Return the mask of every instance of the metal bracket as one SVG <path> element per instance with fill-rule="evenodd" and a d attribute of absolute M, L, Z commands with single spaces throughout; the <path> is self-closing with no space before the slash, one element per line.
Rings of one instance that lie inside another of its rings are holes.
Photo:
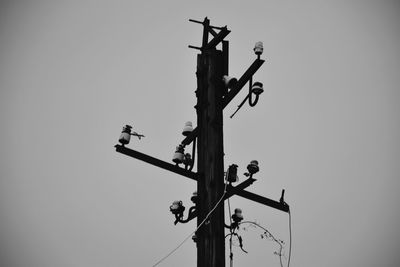
<path fill-rule="evenodd" d="M 175 226 L 178 222 L 181 223 L 186 223 L 197 217 L 197 211 L 195 206 L 191 206 L 193 207 L 189 208 L 188 215 L 187 219 L 181 219 L 183 218 L 183 214 L 180 215 L 176 214 L 175 215 L 176 220 L 174 222 Z"/>

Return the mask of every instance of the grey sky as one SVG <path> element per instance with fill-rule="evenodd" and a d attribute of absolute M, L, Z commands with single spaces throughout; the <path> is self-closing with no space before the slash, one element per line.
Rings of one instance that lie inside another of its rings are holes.
<path fill-rule="evenodd" d="M 169 162 L 176 146 L 182 139 L 181 131 L 185 121 L 195 121 L 196 51 L 186 48 L 189 44 L 200 45 L 202 28 L 187 21 L 209 17 L 213 25 L 226 26 L 232 31 L 227 38 L 230 42 L 230 74 L 239 77 L 255 59 L 252 49 L 256 41 L 263 41 L 265 63 L 253 78 L 264 83 L 265 92 L 255 108 L 243 107 L 232 120 L 228 118 L 246 94 L 241 93 L 226 110 L 224 120 L 225 166 L 236 162 L 242 174 L 250 160 L 258 159 L 261 169 L 249 191 L 279 200 L 281 188 L 286 188 L 286 200 L 291 206 L 293 217 L 293 250 L 291 266 L 399 266 L 400 214 L 398 207 L 400 142 L 399 98 L 400 70 L 400 4 L 394 1 L 249 1 L 68 1 L 3 1 L 0 6 L 0 121 L 2 128 L 0 142 L 0 261 L 2 266 L 23 267 L 151 266 L 181 242 L 195 227 L 195 222 L 175 227 L 168 207 L 173 200 L 181 199 L 188 205 L 196 185 L 191 181 L 114 152 L 122 126 L 127 123 L 146 136 L 142 141 L 133 140 L 130 147 Z M 235 266 L 280 266 L 274 243 L 260 238 L 260 231 L 250 228 L 242 234 L 248 254 L 243 254 L 237 246 L 234 251 Z M 277 237 L 288 243 L 288 219 L 286 214 L 234 196 L 231 201 L 232 208 L 241 207 L 246 219 L 256 221 L 267 228 Z M 160 266 L 196 266 L 196 250 L 193 242 L 189 240 Z"/>

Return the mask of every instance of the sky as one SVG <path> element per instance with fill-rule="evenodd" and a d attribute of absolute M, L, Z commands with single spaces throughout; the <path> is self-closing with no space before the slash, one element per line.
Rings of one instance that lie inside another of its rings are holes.
<path fill-rule="evenodd" d="M 255 175 L 257 181 L 247 190 L 278 201 L 282 189 L 286 190 L 285 199 L 292 209 L 292 249 L 290 266 L 371 266 L 395 267 L 400 265 L 399 197 L 400 149 L 400 49 L 400 3 L 396 1 L 162 1 L 21 1 L 0 2 L 0 264 L 6 267 L 61 267 L 152 266 L 176 247 L 195 230 L 196 222 L 174 225 L 169 209 L 173 200 L 181 200 L 188 207 L 196 185 L 194 181 L 115 152 L 122 126 L 129 124 L 146 137 L 141 140 L 133 139 L 128 147 L 171 163 L 174 148 L 183 140 L 181 132 L 186 121 L 196 122 L 196 52 L 187 45 L 201 46 L 202 25 L 190 23 L 189 19 L 203 20 L 207 16 L 215 26 L 227 26 L 231 32 L 226 38 L 230 43 L 230 75 L 239 78 L 255 59 L 253 49 L 255 41 L 263 41 L 265 62 L 253 79 L 263 83 L 265 91 L 255 107 L 244 106 L 233 118 L 229 118 L 246 94 L 244 89 L 224 111 L 224 134 L 225 166 L 235 163 L 242 174 L 251 160 L 259 160 L 260 172 Z M 244 219 L 256 222 L 285 242 L 282 261 L 286 267 L 289 251 L 289 225 L 286 213 L 235 196 L 229 201 L 232 208 L 242 208 Z M 247 255 L 234 245 L 234 266 L 279 266 L 278 247 L 274 242 L 261 238 L 262 231 L 256 228 L 240 229 Z M 196 266 L 196 247 L 190 238 L 159 266 Z"/>

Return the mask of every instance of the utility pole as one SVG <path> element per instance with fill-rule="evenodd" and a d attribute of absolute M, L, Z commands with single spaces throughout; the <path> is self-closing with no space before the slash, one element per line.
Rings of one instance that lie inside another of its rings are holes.
<path fill-rule="evenodd" d="M 197 171 L 199 175 L 199 179 L 197 185 L 197 190 L 199 199 L 197 208 L 198 212 L 197 220 L 199 225 L 204 219 L 209 212 L 217 203 L 224 193 L 223 132 L 223 116 L 222 99 L 224 87 L 222 81 L 223 68 L 222 52 L 211 48 L 198 56 L 197 71 L 198 89 L 197 96 L 198 100 L 197 105 L 197 124 L 199 129 L 198 142 L 198 166 Z M 225 266 L 225 246 L 224 223 L 224 204 L 217 207 L 207 223 L 198 230 L 196 234 L 198 239 L 197 244 L 198 248 L 197 257 L 198 266 Z"/>
<path fill-rule="evenodd" d="M 121 145 L 116 145 L 116 151 L 197 181 L 197 196 L 191 197 L 196 206 L 190 207 L 187 219 L 183 219 L 183 213 L 185 209 L 181 201 L 175 201 L 170 208 L 176 219 L 175 223 L 186 223 L 197 217 L 196 243 L 197 247 L 197 267 L 220 267 L 225 266 L 225 219 L 223 202 L 234 194 L 288 213 L 290 207 L 283 201 L 283 192 L 279 202 L 243 190 L 257 180 L 252 177 L 258 170 L 258 161 L 253 161 L 248 167 L 250 178 L 236 186 L 232 186 L 232 181 L 224 182 L 223 114 L 223 110 L 245 85 L 249 82 L 249 93 L 243 102 L 239 105 L 238 110 L 248 99 L 250 106 L 255 106 L 260 95 L 263 91 L 261 82 L 252 84 L 252 78 L 255 73 L 264 62 L 260 57 L 262 50 L 262 43 L 256 52 L 257 58 L 239 80 L 228 76 L 228 55 L 229 43 L 223 39 L 231 32 L 225 27 L 210 26 L 210 21 L 206 17 L 203 21 L 189 20 L 203 25 L 203 38 L 201 47 L 188 46 L 201 51 L 197 58 L 197 88 L 196 92 L 197 100 L 196 108 L 197 116 L 197 128 L 186 131 L 186 137 L 177 148 L 173 160 L 177 165 L 171 164 L 125 147 L 129 143 L 131 132 L 131 127 L 126 126 L 121 134 L 120 141 Z M 184 148 L 192 143 L 193 149 L 192 158 L 184 153 Z M 194 161 L 196 145 L 197 139 L 197 173 L 192 172 Z M 216 48 L 221 43 L 222 51 Z M 178 166 L 184 162 L 184 169 Z M 210 33 L 213 38 L 209 41 Z M 256 98 L 252 101 L 253 94 Z"/>

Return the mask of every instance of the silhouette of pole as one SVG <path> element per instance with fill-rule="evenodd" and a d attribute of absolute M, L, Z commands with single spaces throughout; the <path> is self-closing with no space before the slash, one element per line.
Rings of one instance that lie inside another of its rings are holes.
<path fill-rule="evenodd" d="M 118 152 L 191 179 L 197 181 L 197 198 L 195 212 L 188 215 L 188 219 L 176 221 L 185 223 L 197 217 L 197 223 L 198 229 L 196 233 L 197 253 L 197 267 L 225 267 L 225 244 L 224 201 L 230 197 L 236 195 L 285 212 L 289 212 L 289 206 L 284 200 L 284 189 L 279 202 L 244 190 L 256 180 L 252 176 L 235 187 L 230 184 L 225 187 L 224 176 L 223 119 L 223 110 L 249 81 L 252 85 L 252 77 L 265 61 L 259 58 L 262 52 L 257 53 L 257 58 L 229 91 L 223 82 L 223 75 L 228 75 L 229 55 L 229 42 L 223 39 L 231 32 L 225 27 L 219 27 L 211 26 L 209 19 L 205 18 L 203 22 L 194 20 L 189 20 L 203 25 L 203 35 L 202 46 L 198 47 L 189 45 L 190 48 L 198 49 L 202 52 L 197 57 L 197 88 L 196 92 L 197 100 L 196 110 L 197 114 L 197 127 L 181 142 L 181 146 L 185 146 L 197 140 L 197 173 L 188 170 L 126 147 L 124 146 L 130 141 L 114 146 Z M 222 42 L 222 51 L 215 49 Z M 208 42 L 208 38 L 210 34 L 214 37 Z M 213 211 L 204 223 L 203 222 L 211 211 Z M 233 264 L 231 255 L 231 264 Z M 219 30 L 218 34 L 215 30 Z"/>
<path fill-rule="evenodd" d="M 197 187 L 199 200 L 197 208 L 198 212 L 198 225 L 203 221 L 206 216 L 222 197 L 224 193 L 223 132 L 223 94 L 224 86 L 222 82 L 223 70 L 223 56 L 221 51 L 213 49 L 205 51 L 197 57 L 197 81 L 198 85 L 197 92 L 197 123 L 199 131 L 198 140 L 198 170 L 199 178 L 197 183 Z M 222 201 L 209 218 L 207 222 L 202 225 L 197 232 L 197 267 L 218 267 L 225 266 L 225 247 L 224 224 L 224 205 Z"/>

